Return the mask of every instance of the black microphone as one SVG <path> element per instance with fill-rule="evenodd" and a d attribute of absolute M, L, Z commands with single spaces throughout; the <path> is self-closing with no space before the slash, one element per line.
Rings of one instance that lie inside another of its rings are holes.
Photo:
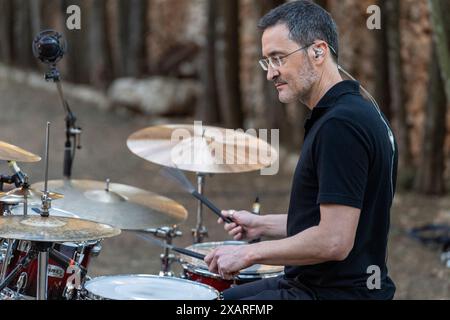
<path fill-rule="evenodd" d="M 9 161 L 8 163 L 11 169 L 14 173 L 14 174 L 12 177 L 12 179 L 16 187 L 25 186 L 23 185 L 27 184 L 27 175 L 24 173 L 22 171 L 15 161 Z"/>
<path fill-rule="evenodd" d="M 44 63 L 49 64 L 54 64 L 61 60 L 66 52 L 67 44 L 62 34 L 59 33 L 53 30 L 44 30 L 37 35 L 33 41 L 32 45 L 33 51 L 34 56 Z"/>

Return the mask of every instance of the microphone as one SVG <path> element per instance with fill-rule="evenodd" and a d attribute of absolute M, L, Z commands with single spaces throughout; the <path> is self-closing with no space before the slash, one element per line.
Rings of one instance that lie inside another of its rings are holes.
<path fill-rule="evenodd" d="M 9 161 L 8 164 L 14 174 L 12 177 L 13 182 L 14 182 L 16 187 L 19 187 L 24 185 L 27 184 L 27 175 L 22 172 L 20 168 L 15 161 Z"/>
<path fill-rule="evenodd" d="M 66 52 L 67 44 L 62 34 L 59 33 L 53 30 L 44 30 L 37 35 L 33 41 L 32 46 L 34 56 L 44 63 L 49 64 L 56 64 L 60 60 L 61 60 Z"/>

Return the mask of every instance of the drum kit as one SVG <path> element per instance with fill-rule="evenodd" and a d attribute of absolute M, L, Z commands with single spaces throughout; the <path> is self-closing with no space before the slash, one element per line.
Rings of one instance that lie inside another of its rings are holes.
<path fill-rule="evenodd" d="M 220 133 L 225 129 L 206 127 L 198 136 L 191 125 L 149 127 L 132 135 L 128 140 L 128 147 L 133 153 L 146 160 L 169 168 L 196 173 L 198 185 L 195 193 L 198 200 L 197 225 L 193 232 L 193 245 L 187 248 L 173 247 L 173 239 L 183 235 L 177 227 L 187 219 L 188 213 L 184 207 L 175 201 L 148 191 L 118 183 L 69 179 L 48 181 L 49 135 L 49 126 L 47 127 L 45 181 L 30 184 L 26 175 L 20 171 L 17 163 L 41 161 L 40 157 L 10 144 L 0 142 L 0 160 L 8 162 L 15 174 L 11 176 L 1 176 L 2 183 L 15 184 L 16 188 L 8 192 L 0 192 L 1 213 L 0 223 L 0 300 L 7 300 L 187 300 L 209 300 L 220 299 L 221 292 L 233 286 L 269 277 L 274 277 L 283 274 L 283 266 L 256 265 L 242 271 L 231 282 L 209 271 L 202 258 L 218 246 L 246 244 L 237 241 L 203 242 L 208 233 L 203 223 L 203 205 L 214 208 L 213 204 L 204 197 L 205 177 L 212 174 L 246 172 L 263 168 L 263 164 L 197 164 L 195 160 L 186 164 L 179 160 L 184 158 L 188 151 L 205 158 L 219 156 L 221 148 L 238 145 L 243 138 L 249 141 L 248 145 L 257 148 L 272 148 L 267 144 L 252 136 L 239 133 L 232 136 L 234 142 L 222 141 L 208 134 L 209 129 Z M 89 265 L 92 257 L 98 256 L 102 248 L 102 240 L 119 235 L 122 230 L 134 232 L 160 245 L 165 250 L 161 255 L 161 271 L 159 275 L 124 275 L 89 277 Z M 178 129 L 195 135 L 192 139 L 175 142 L 172 138 Z M 182 275 L 177 277 L 171 270 L 174 262 L 179 263 L 183 271 Z M 246 157 L 238 152 L 234 158 Z M 242 152 L 249 154 L 249 148 L 244 148 Z"/>

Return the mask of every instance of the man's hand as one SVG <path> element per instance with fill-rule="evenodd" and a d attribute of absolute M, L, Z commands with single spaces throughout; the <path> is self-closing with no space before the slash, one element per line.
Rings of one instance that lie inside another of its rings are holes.
<path fill-rule="evenodd" d="M 224 246 L 216 248 L 215 250 L 206 256 L 205 261 L 209 268 L 209 271 L 213 273 L 218 274 L 225 280 L 232 280 L 240 271 L 253 265 L 249 258 L 248 249 L 249 251 L 249 245 L 239 245 L 237 246 Z"/>
<path fill-rule="evenodd" d="M 224 227 L 225 231 L 237 241 L 242 240 L 253 240 L 261 237 L 263 232 L 262 227 L 260 222 L 261 216 L 256 215 L 246 211 L 235 211 L 232 210 L 228 211 L 222 211 L 223 217 L 230 217 L 234 222 L 229 224 L 227 223 Z M 220 224 L 224 223 L 223 219 L 219 219 L 218 222 Z"/>

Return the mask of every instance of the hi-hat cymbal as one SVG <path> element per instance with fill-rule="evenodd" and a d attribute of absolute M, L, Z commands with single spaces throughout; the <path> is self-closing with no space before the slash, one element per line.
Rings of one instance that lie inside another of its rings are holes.
<path fill-rule="evenodd" d="M 278 160 L 278 152 L 266 142 L 251 135 L 238 131 L 214 127 L 185 125 L 162 125 L 144 129 L 131 135 L 127 142 L 128 148 L 136 155 L 148 161 L 160 165 L 198 173 L 232 173 L 256 171 L 272 165 Z"/>
<path fill-rule="evenodd" d="M 12 239 L 41 242 L 82 242 L 113 237 L 119 235 L 121 231 L 108 225 L 98 223 L 85 220 L 63 217 L 20 216 L 7 216 L 5 217 L 0 217 L 0 238 L 8 239 Z"/>
<path fill-rule="evenodd" d="M 42 198 L 43 192 L 30 188 L 21 187 L 21 188 L 14 189 L 4 194 L 0 194 L 0 202 L 8 204 L 13 204 L 24 203 L 26 198 L 27 203 L 32 204 L 38 204 L 42 202 Z M 61 194 L 53 192 L 49 192 L 48 197 L 52 200 L 62 199 L 64 196 Z"/>
<path fill-rule="evenodd" d="M 82 219 L 108 224 L 120 229 L 129 230 L 143 230 L 147 229 L 173 225 L 183 223 L 187 218 L 187 210 L 180 204 L 172 200 L 144 190 L 130 186 L 120 184 L 86 180 L 57 180 L 48 182 L 48 188 L 59 193 L 64 194 L 64 198 L 55 203 L 52 207 L 64 210 L 68 212 L 73 212 Z M 31 185 L 34 189 L 39 189 L 43 188 L 44 182 Z"/>
<path fill-rule="evenodd" d="M 23 162 L 27 163 L 30 162 L 37 162 L 41 160 L 41 157 L 38 156 L 32 153 L 13 145 L 7 143 L 2 141 L 0 141 L 0 160 L 10 161 Z"/>

